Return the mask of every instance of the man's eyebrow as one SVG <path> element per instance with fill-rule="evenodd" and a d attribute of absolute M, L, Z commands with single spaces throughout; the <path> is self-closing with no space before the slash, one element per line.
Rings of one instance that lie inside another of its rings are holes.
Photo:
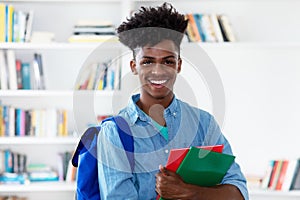
<path fill-rule="evenodd" d="M 168 55 L 170 56 L 162 57 L 162 59 L 175 58 L 176 58 L 176 55 Z M 142 58 L 150 59 L 154 59 L 157 57 L 146 56 L 142 56 Z"/>

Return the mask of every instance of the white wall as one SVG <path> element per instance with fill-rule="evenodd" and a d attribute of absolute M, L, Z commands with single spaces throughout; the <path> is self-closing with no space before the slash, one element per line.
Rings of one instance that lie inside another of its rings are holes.
<path fill-rule="evenodd" d="M 223 45 L 217 48 L 213 48 L 209 45 L 204 45 L 204 48 L 214 64 L 222 80 L 226 99 L 225 112 L 225 120 L 223 125 L 221 118 L 216 117 L 221 125 L 224 133 L 231 143 L 236 156 L 246 174 L 250 174 L 263 175 L 269 160 L 273 159 L 290 158 L 298 158 L 300 147 L 299 143 L 300 135 L 299 119 L 300 111 L 300 57 L 299 59 L 300 46 L 296 45 L 261 45 L 241 44 L 239 45 Z M 205 85 L 203 79 L 195 86 L 194 91 L 198 99 L 198 106 L 214 114 L 215 113 L 212 103 L 213 99 L 209 91 L 209 85 Z M 195 56 L 203 54 L 198 47 L 193 48 L 189 47 L 186 53 L 190 53 Z M 183 66 L 183 71 L 189 80 L 198 75 L 184 71 L 190 70 L 190 66 Z M 199 53 L 195 50 L 198 49 Z"/>

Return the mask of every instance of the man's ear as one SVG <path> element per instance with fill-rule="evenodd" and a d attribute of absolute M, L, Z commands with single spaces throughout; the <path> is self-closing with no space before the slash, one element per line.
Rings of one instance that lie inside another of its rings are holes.
<path fill-rule="evenodd" d="M 182 60 L 183 59 L 179 58 L 178 61 L 177 73 L 180 73 L 181 70 Z"/>
<path fill-rule="evenodd" d="M 135 75 L 139 74 L 137 72 L 136 63 L 136 62 L 133 58 L 130 62 L 130 67 L 133 74 Z"/>

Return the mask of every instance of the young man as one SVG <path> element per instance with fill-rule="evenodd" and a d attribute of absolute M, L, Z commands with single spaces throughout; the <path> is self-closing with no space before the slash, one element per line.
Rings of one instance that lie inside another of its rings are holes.
<path fill-rule="evenodd" d="M 118 33 L 121 42 L 132 50 L 133 58 L 130 62 L 131 71 L 138 76 L 141 84 L 140 94 L 133 95 L 128 105 L 118 114 L 125 118 L 129 125 L 134 139 L 134 169 L 131 168 L 118 135 L 116 125 L 111 122 L 104 123 L 98 138 L 98 159 L 99 185 L 101 193 L 101 199 L 136 199 L 143 200 L 156 199 L 157 194 L 166 199 L 195 199 L 199 200 L 220 199 L 224 200 L 249 199 L 245 179 L 238 164 L 234 162 L 226 174 L 221 184 L 214 187 L 202 187 L 185 183 L 178 175 L 165 169 L 162 165 L 166 163 L 170 149 L 194 146 L 224 144 L 224 153 L 232 154 L 231 148 L 228 142 L 221 132 L 214 118 L 207 112 L 191 106 L 175 97 L 173 89 L 177 74 L 181 71 L 182 63 L 180 56 L 180 46 L 188 21 L 170 5 L 166 3 L 159 7 L 142 8 L 129 19 L 118 27 Z"/>

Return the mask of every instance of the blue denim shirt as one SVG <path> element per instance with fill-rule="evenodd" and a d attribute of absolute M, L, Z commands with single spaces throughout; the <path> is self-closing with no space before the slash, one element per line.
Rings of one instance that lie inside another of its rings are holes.
<path fill-rule="evenodd" d="M 133 95 L 127 107 L 126 107 L 118 113 L 125 118 L 129 125 L 134 139 L 134 168 L 132 171 L 117 132 L 116 125 L 112 122 L 107 122 L 102 125 L 101 131 L 98 137 L 98 174 L 101 199 L 106 199 L 155 200 L 157 195 L 155 188 L 155 174 L 158 173 L 158 168 L 160 164 L 164 165 L 166 164 L 170 149 L 194 146 L 224 144 L 223 154 L 233 154 L 230 145 L 224 136 L 212 115 L 200 109 L 191 106 L 186 103 L 174 98 L 169 107 L 165 109 L 164 116 L 168 130 L 169 137 L 168 141 L 164 138 L 152 123 L 150 117 L 143 112 L 136 104 L 140 97 L 139 95 Z M 238 164 L 234 162 L 222 180 L 222 184 L 230 184 L 235 185 L 239 189 L 246 200 L 249 199 L 247 190 L 245 177 L 242 173 Z"/>

